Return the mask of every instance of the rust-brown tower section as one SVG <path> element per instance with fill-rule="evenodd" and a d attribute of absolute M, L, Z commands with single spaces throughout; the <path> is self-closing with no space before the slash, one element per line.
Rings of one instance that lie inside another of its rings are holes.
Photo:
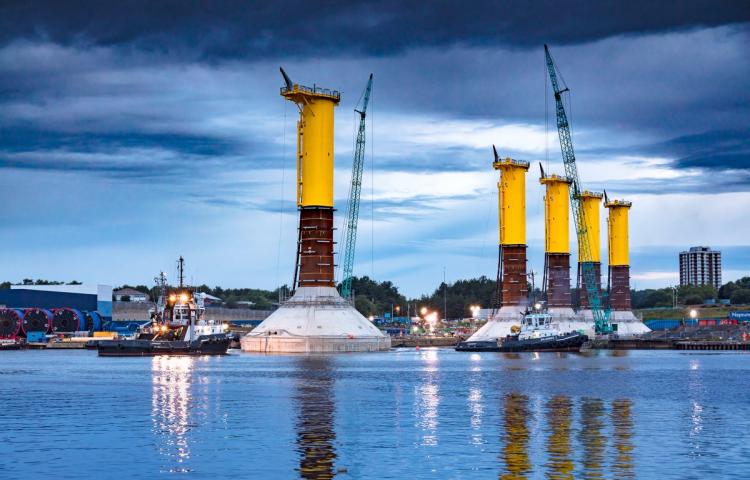
<path fill-rule="evenodd" d="M 570 179 L 556 175 L 545 175 L 543 169 L 540 184 L 545 185 L 545 268 L 547 303 L 549 309 L 572 309 L 572 301 L 570 281 L 569 214 L 569 206 L 568 202 Z"/>
<path fill-rule="evenodd" d="M 335 286 L 334 273 L 333 208 L 327 207 L 301 207 L 300 212 L 299 235 L 299 275 L 297 285 L 301 287 L 310 286 Z"/>

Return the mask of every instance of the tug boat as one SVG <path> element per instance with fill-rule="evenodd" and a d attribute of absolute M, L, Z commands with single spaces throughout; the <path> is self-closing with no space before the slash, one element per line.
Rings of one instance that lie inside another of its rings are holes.
<path fill-rule="evenodd" d="M 548 313 L 529 313 L 524 316 L 522 325 L 513 327 L 514 334 L 495 341 L 482 341 L 462 342 L 457 345 L 456 351 L 526 352 L 578 352 L 589 337 L 579 332 L 561 332 L 556 324 L 552 322 L 552 316 Z"/>
<path fill-rule="evenodd" d="M 157 279 L 161 288 L 161 294 L 156 307 L 150 311 L 151 322 L 139 332 L 135 339 L 125 340 L 102 340 L 95 342 L 99 356 L 121 357 L 130 356 L 183 355 L 226 355 L 231 340 L 226 331 L 227 325 L 206 319 L 203 295 L 195 293 L 183 284 L 183 275 L 184 261 L 181 256 L 178 263 L 179 268 L 180 286 L 171 290 L 166 287 L 166 276 L 162 273 Z"/>

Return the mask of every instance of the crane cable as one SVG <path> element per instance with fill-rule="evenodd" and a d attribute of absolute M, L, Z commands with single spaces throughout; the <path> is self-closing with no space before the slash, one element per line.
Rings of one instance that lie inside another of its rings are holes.
<path fill-rule="evenodd" d="M 280 260 L 282 247 L 283 231 L 284 199 L 285 173 L 286 149 L 286 137 L 287 115 L 287 102 L 283 102 L 284 104 L 283 140 L 282 155 L 282 167 L 280 193 L 279 220 L 279 240 L 277 244 L 276 278 L 276 283 L 279 290 L 279 295 L 281 298 L 282 290 L 280 283 Z"/>

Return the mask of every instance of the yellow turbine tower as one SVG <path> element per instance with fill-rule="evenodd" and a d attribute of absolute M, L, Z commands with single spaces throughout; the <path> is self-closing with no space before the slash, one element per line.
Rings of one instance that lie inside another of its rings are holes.
<path fill-rule="evenodd" d="M 297 126 L 297 204 L 300 210 L 300 225 L 298 245 L 297 266 L 295 270 L 295 286 L 334 286 L 333 229 L 334 124 L 334 107 L 338 105 L 340 100 L 340 92 L 316 87 L 312 88 L 293 83 L 282 70 L 287 85 L 281 89 L 281 95 L 298 106 L 300 114 Z"/>
<path fill-rule="evenodd" d="M 585 191 L 579 195 L 582 202 L 583 212 L 583 216 L 581 220 L 585 222 L 585 227 L 587 241 L 589 248 L 589 256 L 586 257 L 579 245 L 578 252 L 578 259 L 579 263 L 578 274 L 578 289 L 581 309 L 586 310 L 590 309 L 589 302 L 583 269 L 579 264 L 586 263 L 593 263 L 595 275 L 595 286 L 597 290 L 601 290 L 601 253 L 600 210 L 603 194 L 597 192 Z"/>
<path fill-rule="evenodd" d="M 297 126 L 297 178 L 296 201 L 299 211 L 299 222 L 293 287 L 294 295 L 241 339 L 242 351 L 289 353 L 372 351 L 390 349 L 390 338 L 357 311 L 335 288 L 333 239 L 334 221 L 334 109 L 340 102 L 340 92 L 315 86 L 311 87 L 293 83 L 282 69 L 285 84 L 280 93 L 285 99 L 295 103 L 299 110 Z"/>
<path fill-rule="evenodd" d="M 540 163 L 541 176 L 540 183 L 545 186 L 544 204 L 545 208 L 545 284 L 547 295 L 547 305 L 550 313 L 569 316 L 573 315 L 570 282 L 570 245 L 569 222 L 569 190 L 571 182 L 568 178 L 556 175 L 546 175 Z"/>
<path fill-rule="evenodd" d="M 498 338 L 505 338 L 520 326 L 528 301 L 528 291 L 526 269 L 526 190 L 525 185 L 529 162 L 513 159 L 509 157 L 501 158 L 493 145 L 493 168 L 501 173 L 497 184 L 498 192 L 499 233 L 498 290 L 500 294 L 500 308 L 491 319 L 471 336 L 465 343 L 478 343 L 496 346 Z"/>
<path fill-rule="evenodd" d="M 507 157 L 503 159 L 498 156 L 495 149 L 495 160 L 493 164 L 493 168 L 500 171 L 500 180 L 498 186 L 499 235 L 502 279 L 502 307 L 511 306 L 523 306 L 527 305 L 528 291 L 526 273 L 526 202 L 525 179 L 529 166 L 528 162 L 517 160 Z"/>
<path fill-rule="evenodd" d="M 607 221 L 608 231 L 609 304 L 612 311 L 610 316 L 612 323 L 617 325 L 618 334 L 622 335 L 647 333 L 649 329 L 632 313 L 631 302 L 629 244 L 629 213 L 632 205 L 630 201 L 620 200 L 610 200 L 605 193 L 605 206 L 609 212 Z"/>

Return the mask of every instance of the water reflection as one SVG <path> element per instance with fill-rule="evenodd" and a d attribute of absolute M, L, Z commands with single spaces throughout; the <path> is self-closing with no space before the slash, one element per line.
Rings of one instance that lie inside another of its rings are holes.
<path fill-rule="evenodd" d="M 506 479 L 524 479 L 531 470 L 528 452 L 529 430 L 527 424 L 527 419 L 529 415 L 528 402 L 528 396 L 516 393 L 509 393 L 504 400 L 504 414 L 503 457 L 505 470 L 499 478 Z"/>
<path fill-rule="evenodd" d="M 420 383 L 415 386 L 414 407 L 415 412 L 416 426 L 422 431 L 421 445 L 434 446 L 438 444 L 438 434 L 437 436 L 439 422 L 438 411 L 440 400 L 440 393 L 438 379 L 438 353 L 436 349 L 424 350 L 421 355 L 423 362 L 423 372 Z"/>
<path fill-rule="evenodd" d="M 191 458 L 191 453 L 188 435 L 190 429 L 191 389 L 193 359 L 189 357 L 156 356 L 152 358 L 151 364 L 152 374 L 152 422 L 155 435 L 162 438 L 158 444 L 159 454 L 170 460 L 170 465 L 165 470 L 172 472 L 184 472 L 191 471 L 183 465 Z"/>
<path fill-rule="evenodd" d="M 336 454 L 334 443 L 336 437 L 334 427 L 335 404 L 334 391 L 334 379 L 332 374 L 331 359 L 327 357 L 307 357 L 299 359 L 300 373 L 297 379 L 293 399 L 297 409 L 296 434 L 297 449 L 300 456 L 299 473 L 301 478 L 310 479 L 332 479 L 335 475 L 335 464 Z"/>
<path fill-rule="evenodd" d="M 571 456 L 571 424 L 572 400 L 566 396 L 555 396 L 549 400 L 546 406 L 546 411 L 549 435 L 547 443 L 549 458 L 547 465 L 547 477 L 553 479 L 572 479 L 574 465 Z"/>
<path fill-rule="evenodd" d="M 620 399 L 612 402 L 612 410 L 611 414 L 612 422 L 614 427 L 613 438 L 615 450 L 615 456 L 613 464 L 613 473 L 616 478 L 634 478 L 633 463 L 633 446 L 632 442 L 633 430 L 633 423 L 631 411 L 631 401 L 627 399 Z"/>
<path fill-rule="evenodd" d="M 580 477 L 594 479 L 603 478 L 602 466 L 606 441 L 602 431 L 604 424 L 604 404 L 602 400 L 590 398 L 583 398 L 581 406 L 581 426 L 580 441 L 583 451 L 583 470 Z"/>

